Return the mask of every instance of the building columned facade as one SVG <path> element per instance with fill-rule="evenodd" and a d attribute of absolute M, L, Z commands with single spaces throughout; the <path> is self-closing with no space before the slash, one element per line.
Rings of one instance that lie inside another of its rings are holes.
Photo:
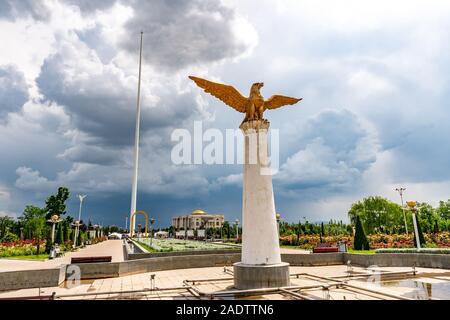
<path fill-rule="evenodd" d="M 194 210 L 191 214 L 172 218 L 172 225 L 177 231 L 182 230 L 195 230 L 200 229 L 221 228 L 224 223 L 224 215 L 214 214 L 209 214 L 202 210 Z"/>

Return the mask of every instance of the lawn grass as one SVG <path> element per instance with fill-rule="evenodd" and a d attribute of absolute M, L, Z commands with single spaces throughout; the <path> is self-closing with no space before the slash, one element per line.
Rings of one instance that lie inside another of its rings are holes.
<path fill-rule="evenodd" d="M 309 250 L 307 249 L 303 249 L 298 246 L 294 245 L 280 245 L 280 248 L 294 249 L 305 250 Z"/>
<path fill-rule="evenodd" d="M 49 259 L 49 254 L 38 254 L 40 255 L 35 255 L 19 256 L 3 257 L 3 259 L 7 259 L 22 260 L 27 260 L 40 261 L 44 261 Z"/>
<path fill-rule="evenodd" d="M 348 253 L 357 254 L 374 254 L 377 252 L 374 250 L 356 250 L 349 248 L 348 249 Z"/>
<path fill-rule="evenodd" d="M 158 251 L 146 244 L 139 241 L 134 241 L 140 245 L 138 246 L 140 246 L 146 250 L 150 253 L 153 253 L 160 252 Z"/>

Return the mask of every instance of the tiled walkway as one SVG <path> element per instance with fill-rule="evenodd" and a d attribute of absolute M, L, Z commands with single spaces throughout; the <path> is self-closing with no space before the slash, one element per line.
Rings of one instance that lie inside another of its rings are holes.
<path fill-rule="evenodd" d="M 0 272 L 40 269 L 49 269 L 58 267 L 63 264 L 69 264 L 72 257 L 104 256 L 112 256 L 112 262 L 119 262 L 124 261 L 123 249 L 121 240 L 110 240 L 97 244 L 88 246 L 75 252 L 67 253 L 62 257 L 51 260 L 43 261 L 22 260 L 6 259 L 0 259 Z"/>

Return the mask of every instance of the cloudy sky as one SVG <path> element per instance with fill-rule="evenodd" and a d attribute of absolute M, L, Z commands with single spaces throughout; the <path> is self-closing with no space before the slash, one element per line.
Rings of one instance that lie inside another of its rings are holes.
<path fill-rule="evenodd" d="M 77 193 L 87 193 L 83 216 L 97 223 L 123 225 L 130 207 L 139 32 L 144 31 L 144 50 L 141 148 L 138 207 L 155 217 L 157 226 L 168 225 L 172 216 L 201 208 L 212 213 L 223 213 L 229 221 L 241 217 L 242 195 L 239 165 L 174 165 L 171 161 L 171 134 L 176 127 L 192 130 L 194 121 L 202 121 L 204 128 L 237 128 L 243 116 L 205 95 L 186 78 L 191 74 L 232 84 L 246 95 L 252 82 L 266 82 L 262 92 L 267 97 L 277 93 L 305 98 L 299 105 L 265 113 L 273 128 L 280 130 L 280 171 L 274 178 L 277 211 L 288 221 L 295 222 L 305 217 L 311 221 L 346 218 L 351 203 L 367 195 L 381 195 L 399 202 L 394 187 L 401 185 L 407 187 L 406 198 L 433 203 L 450 198 L 450 103 L 450 4 L 446 1 L 344 1 L 266 0 L 252 1 L 74 0 L 0 0 L 0 215 L 18 216 L 27 204 L 43 206 L 45 198 L 60 186 L 70 187 L 69 214 L 77 215 Z"/>

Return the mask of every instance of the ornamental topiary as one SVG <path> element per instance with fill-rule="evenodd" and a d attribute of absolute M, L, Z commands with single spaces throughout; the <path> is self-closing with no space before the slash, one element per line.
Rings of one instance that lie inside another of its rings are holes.
<path fill-rule="evenodd" d="M 55 242 L 61 245 L 65 244 L 64 243 L 64 240 L 63 227 L 61 223 L 57 225 L 56 233 Z"/>
<path fill-rule="evenodd" d="M 353 248 L 355 250 L 369 250 L 370 248 L 369 243 L 366 236 L 359 216 L 356 216 L 355 231 L 354 241 Z"/>

